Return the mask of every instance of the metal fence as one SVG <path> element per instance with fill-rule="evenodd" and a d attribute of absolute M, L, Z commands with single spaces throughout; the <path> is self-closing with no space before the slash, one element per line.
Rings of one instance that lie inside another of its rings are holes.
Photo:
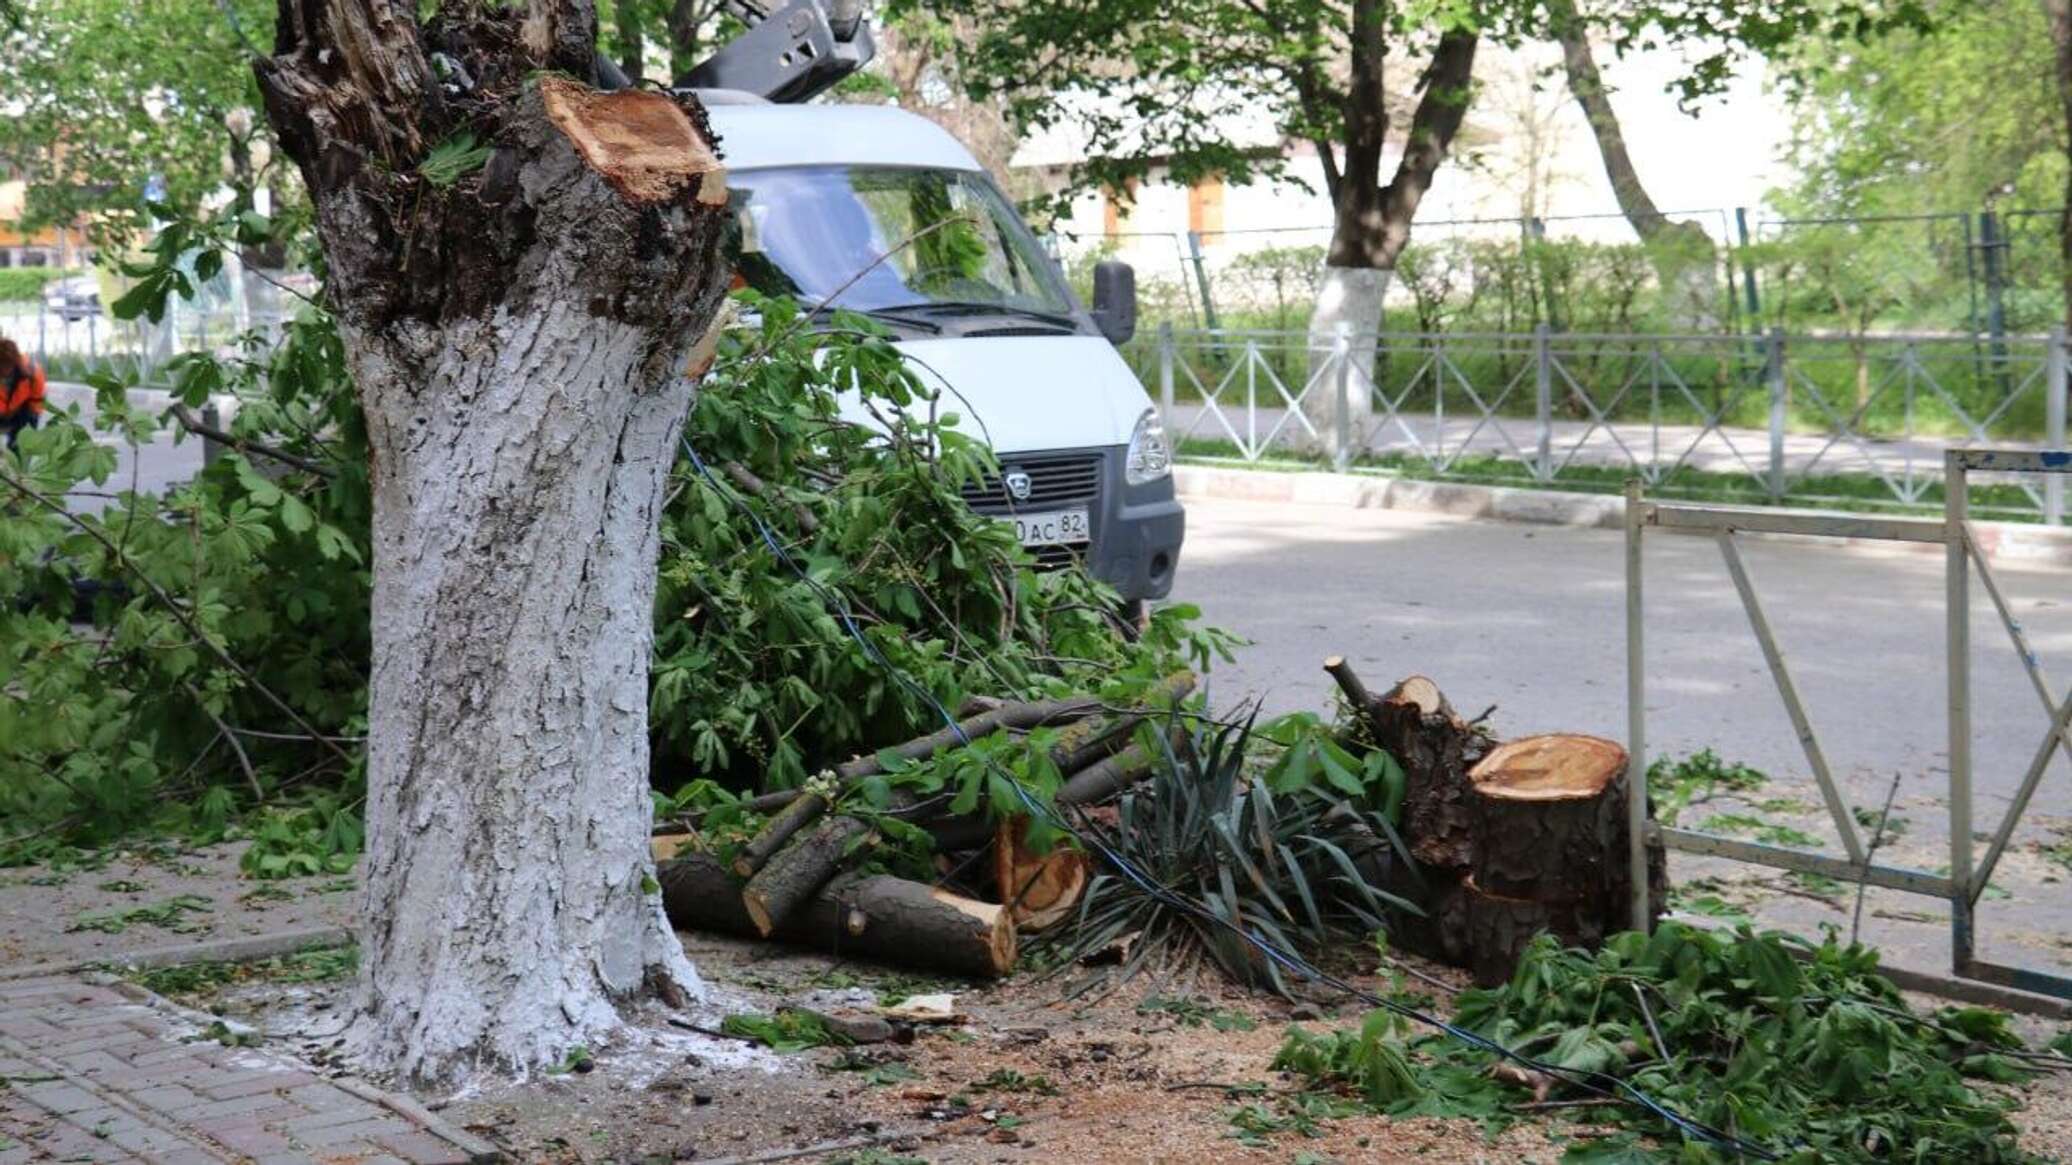
<path fill-rule="evenodd" d="M 1979 959 L 1976 952 L 1976 910 L 2045 773 L 2061 752 L 2072 761 L 2072 690 L 2060 698 L 2040 663 L 2033 644 L 2006 598 L 1971 519 L 1973 476 L 2042 476 L 2056 482 L 2072 471 L 2072 454 L 2031 450 L 1949 449 L 1943 457 L 1947 489 L 1941 518 L 1867 518 L 1658 503 L 1648 499 L 1637 481 L 1627 486 L 1625 511 L 1630 859 L 1637 917 L 1649 917 L 1647 844 L 1947 899 L 1951 909 L 1952 968 L 1957 977 L 2072 999 L 2072 977 Z M 1876 864 L 1875 845 L 1864 845 L 1736 540 L 1741 534 L 1778 534 L 1944 546 L 1949 836 L 1948 873 Z M 1644 540 L 1652 532 L 1714 537 L 1847 858 L 1657 824 L 1649 820 L 1644 582 Z M 1974 573 L 1992 602 L 2048 724 L 1982 856 L 1975 861 L 1974 823 L 1972 581 Z"/>
<path fill-rule="evenodd" d="M 1612 488 L 1634 475 L 1652 490 L 1874 508 L 1934 506 L 1942 497 L 1944 451 L 1977 445 L 2058 450 L 2066 448 L 2067 365 L 2062 331 L 2045 338 L 2009 337 L 1986 349 L 1966 337 L 1725 336 L 1555 333 L 1334 333 L 1185 331 L 1162 326 L 1127 353 L 1164 408 L 1168 428 L 1191 454 L 1251 461 L 1308 456 L 1345 469 L 1411 469 L 1433 475 Z M 2062 522 L 2061 492 L 2032 476 L 1986 478 L 1975 503 L 1982 512 Z"/>

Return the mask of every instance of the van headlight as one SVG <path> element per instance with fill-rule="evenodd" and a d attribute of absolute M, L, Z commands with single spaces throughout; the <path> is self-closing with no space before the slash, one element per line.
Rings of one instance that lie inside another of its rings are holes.
<path fill-rule="evenodd" d="M 1172 465 L 1172 449 L 1161 418 L 1155 409 L 1147 409 L 1138 420 L 1129 442 L 1126 456 L 1125 479 L 1129 486 L 1141 485 L 1169 476 Z"/>

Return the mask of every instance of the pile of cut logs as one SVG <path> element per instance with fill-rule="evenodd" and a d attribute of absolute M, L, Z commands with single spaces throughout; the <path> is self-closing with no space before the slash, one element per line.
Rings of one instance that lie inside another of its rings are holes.
<path fill-rule="evenodd" d="M 1615 742 L 1582 735 L 1541 735 L 1498 743 L 1479 723 L 1463 719 L 1431 680 L 1415 675 L 1376 697 L 1341 657 L 1325 663 L 1352 715 L 1341 740 L 1351 750 L 1384 749 L 1407 775 L 1399 832 L 1410 861 L 1378 837 L 1354 857 L 1369 883 L 1419 908 L 1390 917 L 1391 944 L 1469 970 L 1485 985 L 1505 980 L 1530 939 L 1545 930 L 1569 945 L 1596 947 L 1606 935 L 1633 927 L 1627 844 L 1626 752 Z M 970 894 L 907 879 L 848 871 L 875 840 L 873 819 L 837 811 L 834 797 L 796 790 L 763 794 L 745 803 L 765 822 L 725 863 L 675 835 L 655 839 L 665 908 L 678 927 L 773 940 L 917 968 L 985 978 L 1006 974 L 1015 965 L 1018 933 L 1039 931 L 1071 916 L 1091 873 L 1087 855 L 1063 847 L 1038 855 L 1025 845 L 1026 818 L 994 822 L 983 812 L 951 816 L 944 796 L 926 800 L 896 790 L 885 808 L 931 834 L 942 873 Z M 1153 759 L 1133 738 L 1139 725 L 1187 696 L 1194 676 L 1181 672 L 1166 680 L 1139 711 L 1113 711 L 1091 697 L 1031 702 L 971 701 L 958 725 L 846 763 L 832 773 L 836 789 L 881 773 L 885 755 L 916 761 L 991 734 L 1058 728 L 1048 757 L 1065 777 L 1054 800 L 1061 806 L 1094 806 L 1110 800 L 1150 773 Z M 1658 846 L 1650 851 L 1651 900 L 1659 913 L 1666 891 L 1666 865 Z M 980 877 L 949 877 L 976 868 Z"/>
<path fill-rule="evenodd" d="M 1413 862 L 1397 860 L 1392 847 L 1373 847 L 1362 858 L 1363 875 L 1376 886 L 1419 906 L 1423 914 L 1395 913 L 1389 940 L 1398 947 L 1470 970 L 1485 986 L 1507 980 L 1527 943 L 1543 930 L 1570 946 L 1597 947 L 1606 935 L 1633 927 L 1626 802 L 1627 752 L 1611 740 L 1572 734 L 1535 735 L 1498 744 L 1478 723 L 1463 720 L 1432 680 L 1412 675 L 1381 696 L 1372 695 L 1345 660 L 1333 656 L 1324 666 L 1339 686 L 1352 717 L 1348 746 L 1383 748 L 1399 761 L 1407 780 L 1399 832 Z M 1659 845 L 1649 848 L 1650 902 L 1659 914 L 1666 894 L 1666 861 Z"/>
<path fill-rule="evenodd" d="M 657 836 L 658 875 L 668 916 L 680 927 L 784 942 L 918 968 L 978 977 L 1004 976 L 1015 965 L 1018 933 L 1040 931 L 1071 915 L 1091 871 L 1086 855 L 1062 846 L 1040 855 L 1025 845 L 1026 817 L 993 822 L 985 812 L 949 815 L 942 797 L 926 800 L 896 789 L 883 812 L 899 816 L 931 834 L 943 872 L 982 870 L 974 888 L 998 900 L 990 902 L 901 877 L 845 872 L 875 840 L 876 828 L 868 817 L 837 812 L 829 795 L 789 789 L 754 797 L 745 806 L 766 820 L 725 865 L 716 856 L 686 847 L 687 835 Z M 974 699 L 960 709 L 958 725 L 845 763 L 832 773 L 836 789 L 882 773 L 885 755 L 915 761 L 993 734 L 1057 728 L 1047 758 L 1065 778 L 1053 800 L 1061 806 L 1091 806 L 1110 800 L 1151 771 L 1153 757 L 1132 740 L 1140 723 L 1162 714 L 1192 691 L 1195 677 L 1183 671 L 1168 678 L 1134 711 L 1115 711 L 1091 697 L 1025 702 Z"/>

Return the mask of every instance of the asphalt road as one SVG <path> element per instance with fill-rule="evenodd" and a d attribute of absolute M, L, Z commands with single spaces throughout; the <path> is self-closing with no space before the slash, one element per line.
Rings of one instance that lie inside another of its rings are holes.
<path fill-rule="evenodd" d="M 1343 653 L 1376 691 L 1411 673 L 1430 675 L 1468 716 L 1492 705 L 1499 736 L 1570 730 L 1626 739 L 1623 534 L 1616 531 L 1516 525 L 1401 512 L 1202 499 L 1189 502 L 1189 536 L 1174 597 L 1201 605 L 1207 620 L 1253 641 L 1210 679 L 1214 701 L 1225 708 L 1256 698 L 1268 713 L 1328 707 L 1334 690 L 1319 663 Z M 1742 551 L 1822 745 L 1850 803 L 1877 811 L 1897 773 L 1895 810 L 1908 829 L 1878 860 L 1932 870 L 1948 861 L 1943 558 L 1937 553 L 1744 538 Z M 1711 749 L 1772 774 L 1774 796 L 1790 794 L 1813 811 L 1766 815 L 1822 839 L 1828 853 L 1842 852 L 1813 787 L 1808 766 L 1715 545 L 1707 538 L 1655 535 L 1647 549 L 1648 719 L 1652 756 Z M 2054 878 L 2072 876 L 2035 852 L 2035 844 L 2071 838 L 2072 802 L 2072 765 L 2057 756 L 1995 880 L 1998 890 L 1981 903 L 1982 954 L 2068 974 L 2072 963 L 2072 896 Z M 1996 828 L 2049 723 L 1987 598 L 1974 587 L 1975 831 Z M 2072 682 L 2072 581 L 2063 570 L 1998 564 L 1995 571 L 2054 683 Z M 1872 889 L 1865 910 L 1865 931 L 1925 970 L 1947 968 L 1947 910 L 1934 900 Z M 1774 879 L 1740 888 L 1761 918 L 1811 932 L 1821 922 L 1849 928 L 1849 914 Z M 1676 857 L 1676 877 L 1749 874 L 1747 867 Z M 1698 824 L 1731 804 L 1691 810 L 1681 824 Z"/>

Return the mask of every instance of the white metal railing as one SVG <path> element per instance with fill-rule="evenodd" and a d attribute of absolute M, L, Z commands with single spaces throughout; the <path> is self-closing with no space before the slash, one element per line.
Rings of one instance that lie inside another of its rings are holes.
<path fill-rule="evenodd" d="M 1306 452 L 1348 469 L 1367 459 L 1413 463 L 1442 475 L 1473 472 L 1479 458 L 1508 462 L 1536 485 L 1553 485 L 1605 469 L 1636 475 L 1654 491 L 1686 489 L 1702 471 L 1761 501 L 1798 500 L 1848 508 L 1928 507 L 1942 488 L 1946 450 L 1983 446 L 2066 449 L 2067 359 L 2062 329 L 2047 337 L 2006 337 L 1989 344 L 1952 336 L 1749 336 L 1555 333 L 1325 333 L 1176 330 L 1167 325 L 1132 353 L 1178 441 L 1215 442 L 1246 463 Z M 2060 523 L 2064 520 L 2063 486 L 2054 475 L 2002 475 L 1990 479 L 2003 490 L 1981 510 Z"/>

